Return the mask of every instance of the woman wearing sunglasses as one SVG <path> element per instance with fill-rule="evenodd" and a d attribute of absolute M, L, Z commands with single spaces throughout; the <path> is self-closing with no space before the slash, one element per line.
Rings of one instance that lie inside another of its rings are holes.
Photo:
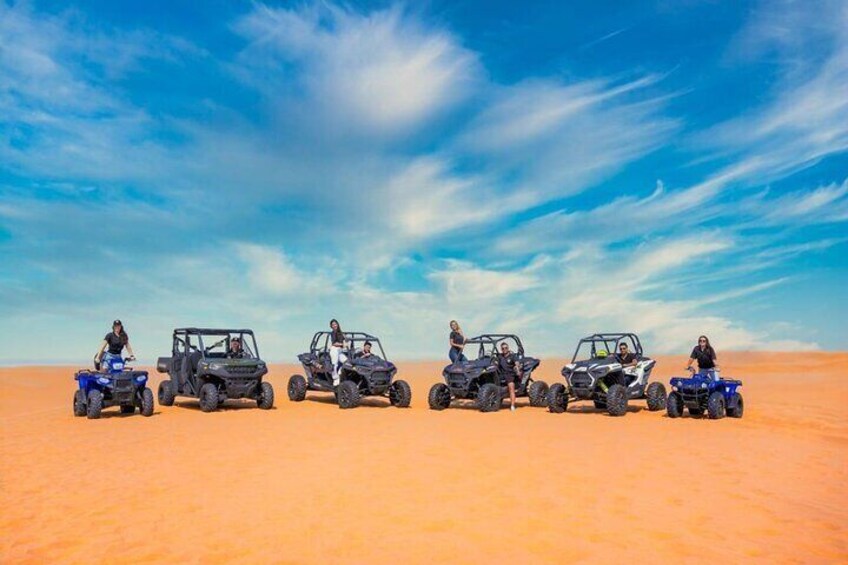
<path fill-rule="evenodd" d="M 697 361 L 699 373 L 708 375 L 717 380 L 719 368 L 717 364 L 717 355 L 707 336 L 701 335 L 698 340 L 698 344 L 693 349 L 686 369 L 694 372 L 693 363 Z"/>

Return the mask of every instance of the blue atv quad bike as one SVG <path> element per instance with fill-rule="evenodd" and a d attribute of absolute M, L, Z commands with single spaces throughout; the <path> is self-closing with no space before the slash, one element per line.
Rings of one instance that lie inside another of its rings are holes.
<path fill-rule="evenodd" d="M 80 387 L 74 392 L 73 409 L 76 417 L 86 416 L 90 419 L 100 419 L 102 409 L 113 406 L 119 406 L 121 414 L 133 414 L 137 407 L 143 416 L 148 417 L 152 415 L 154 410 L 154 400 L 152 390 L 146 386 L 148 378 L 148 371 L 134 370 L 126 365 L 131 359 L 114 358 L 106 361 L 99 370 L 80 369 L 74 377 Z"/>
<path fill-rule="evenodd" d="M 667 400 L 667 415 L 672 418 L 677 418 L 683 415 L 684 407 L 688 410 L 690 416 L 702 416 L 705 411 L 710 419 L 720 419 L 726 415 L 733 418 L 742 418 L 744 409 L 743 397 L 737 390 L 743 383 L 738 380 L 715 378 L 709 373 L 697 373 L 688 378 L 682 377 L 673 377 L 670 382 L 673 389 Z"/>

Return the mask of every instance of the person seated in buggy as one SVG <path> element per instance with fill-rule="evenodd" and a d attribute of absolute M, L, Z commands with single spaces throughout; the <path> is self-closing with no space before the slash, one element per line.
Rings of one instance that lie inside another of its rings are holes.
<path fill-rule="evenodd" d="M 515 412 L 516 390 L 516 381 L 521 379 L 523 375 L 523 370 L 518 355 L 510 351 L 509 344 L 505 341 L 500 344 L 500 353 L 496 355 L 499 375 L 503 377 L 506 381 L 510 399 L 510 410 Z"/>
<path fill-rule="evenodd" d="M 627 344 L 622 342 L 618 345 L 619 352 L 615 355 L 616 359 L 623 367 L 627 367 L 636 366 L 638 362 L 637 358 L 634 354 L 630 352 Z"/>
<path fill-rule="evenodd" d="M 249 356 L 244 350 L 242 346 L 241 339 L 238 337 L 234 337 L 230 340 L 229 349 L 227 353 L 227 358 L 231 358 L 238 359 L 248 358 Z"/>
<path fill-rule="evenodd" d="M 373 354 L 371 350 L 372 348 L 372 343 L 369 341 L 365 341 L 363 345 L 362 350 L 355 354 L 355 358 L 360 359 L 376 358 L 377 356 Z"/>

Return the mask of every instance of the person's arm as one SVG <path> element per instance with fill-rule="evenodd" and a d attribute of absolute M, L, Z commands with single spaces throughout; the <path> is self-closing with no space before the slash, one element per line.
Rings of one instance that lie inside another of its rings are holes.
<path fill-rule="evenodd" d="M 130 344 L 129 339 L 125 345 L 130 357 L 135 358 L 134 352 Z"/>
<path fill-rule="evenodd" d="M 714 350 L 712 352 L 712 359 L 714 364 L 714 368 L 715 370 L 719 370 L 718 359 L 717 361 L 717 356 Z"/>
<path fill-rule="evenodd" d="M 106 340 L 104 339 L 101 343 L 99 347 L 97 352 L 95 354 L 94 359 L 98 359 L 101 357 L 104 350 L 107 346 L 108 345 Z"/>
<path fill-rule="evenodd" d="M 686 370 L 694 370 L 692 369 L 692 365 L 695 361 L 695 359 L 691 354 L 686 367 Z"/>

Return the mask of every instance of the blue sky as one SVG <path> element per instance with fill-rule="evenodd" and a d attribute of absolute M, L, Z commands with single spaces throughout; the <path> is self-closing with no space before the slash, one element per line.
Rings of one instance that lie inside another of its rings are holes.
<path fill-rule="evenodd" d="M 457 317 L 468 332 L 519 332 L 533 354 L 567 355 L 580 335 L 597 331 L 636 330 L 652 353 L 686 352 L 703 332 L 721 349 L 844 349 L 848 263 L 848 9 L 844 2 L 439 2 L 413 3 L 107 2 L 0 2 L 0 363 L 87 361 L 114 317 L 122 318 L 143 361 L 167 352 L 173 326 L 253 326 L 266 359 L 290 361 L 333 316 L 346 328 L 378 333 L 395 358 L 446 357 L 447 321 Z"/>

